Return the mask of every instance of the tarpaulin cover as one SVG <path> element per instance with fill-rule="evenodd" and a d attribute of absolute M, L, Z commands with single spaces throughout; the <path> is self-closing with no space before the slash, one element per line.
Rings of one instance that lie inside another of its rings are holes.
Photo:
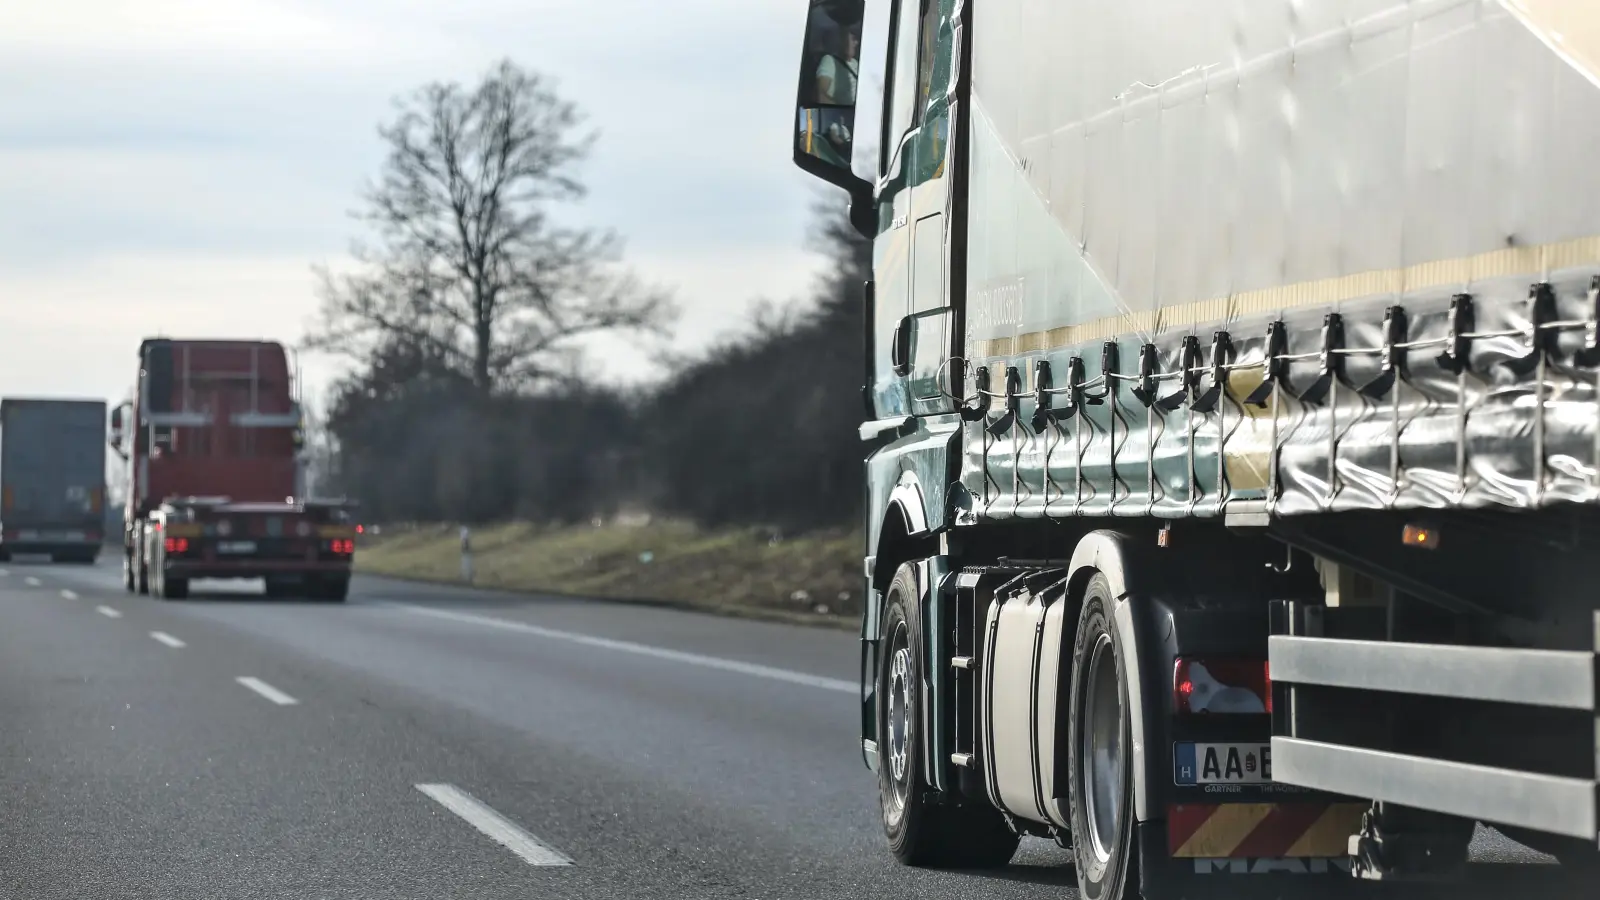
<path fill-rule="evenodd" d="M 1215 514 L 1236 501 L 1265 501 L 1280 515 L 1334 509 L 1521 507 L 1596 500 L 1600 482 L 1595 321 L 1600 252 L 1600 4 L 1539 0 L 1239 0 L 1205 4 L 1184 0 L 986 0 L 973 4 L 966 402 L 992 411 L 968 428 L 962 479 L 981 516 Z M 1021 394 L 1020 416 L 1001 421 L 1008 394 Z M 1084 383 L 1070 384 L 1076 359 Z"/>

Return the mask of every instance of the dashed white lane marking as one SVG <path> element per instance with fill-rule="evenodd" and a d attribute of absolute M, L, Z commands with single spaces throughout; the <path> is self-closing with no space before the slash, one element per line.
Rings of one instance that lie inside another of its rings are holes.
<path fill-rule="evenodd" d="M 296 699 L 255 677 L 244 676 L 236 678 L 237 682 L 270 701 L 280 706 L 294 705 L 298 703 Z"/>
<path fill-rule="evenodd" d="M 186 647 L 185 642 L 169 634 L 159 631 L 151 631 L 150 637 L 163 644 L 174 649 Z"/>
<path fill-rule="evenodd" d="M 460 789 L 448 784 L 416 784 L 416 788 L 493 840 L 499 843 L 531 865 L 538 866 L 572 866 L 573 860 L 545 844 L 513 822 Z"/>
<path fill-rule="evenodd" d="M 41 585 L 41 581 L 36 577 L 30 576 L 25 578 L 25 585 L 32 587 L 37 587 Z"/>
<path fill-rule="evenodd" d="M 119 618 L 123 615 L 120 611 L 111 607 L 102 605 L 97 607 L 97 612 L 109 618 Z"/>
<path fill-rule="evenodd" d="M 79 595 L 75 592 L 69 589 L 64 589 L 60 591 L 60 596 L 69 600 L 75 600 L 79 599 Z"/>
<path fill-rule="evenodd" d="M 739 661 L 547 628 L 524 623 L 465 613 L 404 604 L 391 604 L 420 615 L 511 631 L 588 646 L 645 656 L 840 692 L 856 694 L 860 689 L 855 682 L 819 676 Z"/>

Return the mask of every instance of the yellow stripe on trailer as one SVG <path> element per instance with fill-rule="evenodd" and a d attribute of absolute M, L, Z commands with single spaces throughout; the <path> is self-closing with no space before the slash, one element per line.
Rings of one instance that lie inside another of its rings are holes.
<path fill-rule="evenodd" d="M 1169 854 L 1176 858 L 1216 859 L 1239 858 L 1335 858 L 1347 856 L 1349 837 L 1359 831 L 1367 805 L 1359 803 L 1287 803 L 1181 804 L 1168 808 Z"/>
<path fill-rule="evenodd" d="M 192 538 L 204 536 L 204 525 L 197 523 L 177 522 L 179 523 L 165 523 L 162 530 L 166 536 Z"/>
<path fill-rule="evenodd" d="M 1361 830 L 1362 819 L 1369 806 L 1363 804 L 1341 803 L 1332 805 L 1310 828 L 1306 830 L 1285 855 L 1292 857 L 1311 857 L 1340 856 L 1348 853 L 1349 837 Z"/>
<path fill-rule="evenodd" d="M 354 538 L 357 534 L 356 530 L 353 526 L 345 525 L 325 525 L 318 528 L 318 536 L 324 538 Z"/>

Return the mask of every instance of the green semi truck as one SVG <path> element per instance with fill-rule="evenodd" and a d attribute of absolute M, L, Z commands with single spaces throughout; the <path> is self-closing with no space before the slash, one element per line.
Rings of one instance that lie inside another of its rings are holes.
<path fill-rule="evenodd" d="M 884 830 L 894 856 L 912 866 L 1001 866 L 1029 834 L 1069 847 L 1087 900 L 1263 891 L 1295 897 L 1471 879 L 1470 843 L 1485 825 L 1562 863 L 1503 874 L 1514 887 L 1555 869 L 1600 891 L 1596 780 L 1600 445 L 1600 6 L 1551 0 L 1266 0 L 1217 4 L 1159 0 L 810 0 L 798 90 L 795 163 L 848 193 L 853 223 L 874 245 L 874 277 L 866 286 L 867 606 L 862 625 L 862 750 L 878 777 Z M 855 90 L 862 61 L 883 63 L 882 95 Z"/>

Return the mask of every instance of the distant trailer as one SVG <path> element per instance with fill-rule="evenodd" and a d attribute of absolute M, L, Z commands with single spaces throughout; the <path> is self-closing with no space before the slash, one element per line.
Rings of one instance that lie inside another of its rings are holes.
<path fill-rule="evenodd" d="M 107 403 L 96 400 L 24 398 L 0 399 L 0 560 L 17 555 L 46 555 L 58 562 L 94 563 L 103 543 L 104 529 L 106 453 L 102 439 Z"/>

